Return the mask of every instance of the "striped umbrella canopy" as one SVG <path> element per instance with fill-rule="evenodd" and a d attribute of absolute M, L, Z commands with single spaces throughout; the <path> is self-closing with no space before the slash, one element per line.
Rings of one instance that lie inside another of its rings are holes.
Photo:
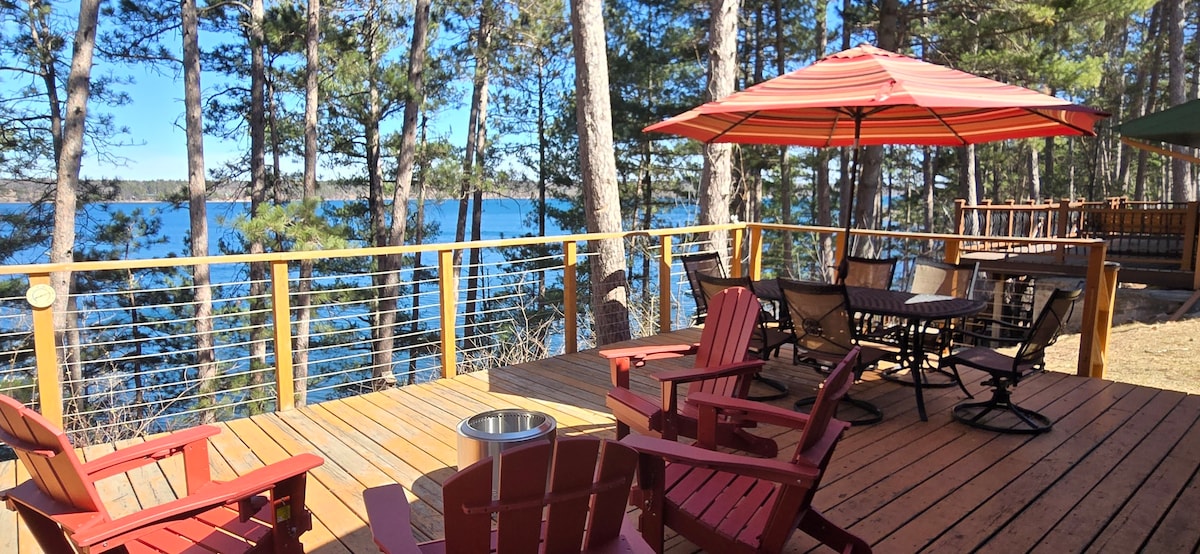
<path fill-rule="evenodd" d="M 866 45 L 830 55 L 805 68 L 777 77 L 648 127 L 643 131 L 676 134 L 708 143 L 775 144 L 819 147 L 898 144 L 955 146 L 1007 139 L 1053 136 L 1094 135 L 1094 124 L 1109 114 L 1025 88 L 1014 86 Z"/>
<path fill-rule="evenodd" d="M 809 66 L 774 78 L 645 128 L 643 132 L 659 132 L 680 135 L 707 143 L 769 144 L 820 147 L 855 146 L 849 181 L 849 200 L 853 204 L 859 146 L 893 144 L 957 146 L 998 140 L 1054 136 L 1093 136 L 1095 123 L 1109 114 L 1048 95 L 927 62 L 864 44 L 826 57 Z M 848 233 L 852 227 L 852 204 L 842 215 Z"/>

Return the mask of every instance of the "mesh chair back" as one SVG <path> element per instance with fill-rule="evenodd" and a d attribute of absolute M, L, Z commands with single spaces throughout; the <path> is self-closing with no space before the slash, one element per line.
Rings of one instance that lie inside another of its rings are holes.
<path fill-rule="evenodd" d="M 696 316 L 697 322 L 702 322 L 707 313 L 707 297 L 703 292 L 699 280 L 699 275 L 706 275 L 723 278 L 726 274 L 718 252 L 713 251 L 706 251 L 679 256 L 689 282 L 691 291 L 696 308 Z"/>
<path fill-rule="evenodd" d="M 840 278 L 842 284 L 849 286 L 882 289 L 890 289 L 892 285 L 895 269 L 898 259 L 894 258 L 877 259 L 853 257 L 846 257 L 846 274 Z"/>
<path fill-rule="evenodd" d="M 910 292 L 917 294 L 931 294 L 964 298 L 973 298 L 975 283 L 978 273 L 978 263 L 971 263 L 955 265 L 937 261 L 924 259 L 917 259 L 914 265 L 912 281 L 910 285 Z"/>
<path fill-rule="evenodd" d="M 1056 341 L 1062 329 L 1063 325 L 1070 317 L 1075 302 L 1083 291 L 1079 289 L 1069 290 L 1055 289 L 1030 329 L 1028 337 L 1020 346 L 1014 361 L 1019 366 L 1042 366 L 1044 350 Z"/>
<path fill-rule="evenodd" d="M 812 353 L 822 354 L 840 359 L 854 348 L 854 334 L 844 286 L 779 279 L 779 285 L 793 322 L 797 347 Z"/>

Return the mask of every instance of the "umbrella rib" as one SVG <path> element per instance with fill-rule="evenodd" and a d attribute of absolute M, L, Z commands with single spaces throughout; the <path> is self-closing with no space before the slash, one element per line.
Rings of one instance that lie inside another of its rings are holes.
<path fill-rule="evenodd" d="M 749 112 L 743 117 L 707 141 L 708 144 L 716 143 L 720 138 L 736 128 L 749 119 L 755 116 L 760 112 L 754 110 L 753 112 Z"/>
<path fill-rule="evenodd" d="M 1055 118 L 1037 111 L 1033 108 L 1023 108 L 1026 112 L 1056 123 L 1060 124 L 1077 131 L 1083 136 L 1094 136 L 1096 132 L 1081 128 L 1063 119 Z"/>
<path fill-rule="evenodd" d="M 932 116 L 950 133 L 963 145 L 967 145 L 968 143 L 952 126 L 948 124 L 942 116 L 931 108 L 925 107 L 926 111 Z"/>

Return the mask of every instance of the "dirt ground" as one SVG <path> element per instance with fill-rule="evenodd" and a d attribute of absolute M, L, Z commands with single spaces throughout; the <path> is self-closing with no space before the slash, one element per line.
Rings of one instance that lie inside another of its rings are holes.
<path fill-rule="evenodd" d="M 1200 394 L 1200 335 L 1200 318 L 1194 317 L 1170 323 L 1131 323 L 1114 327 L 1109 344 L 1108 361 L 1105 379 L 1196 394 Z M 1047 352 L 1047 369 L 1075 373 L 1078 356 L 1079 335 L 1064 335 Z"/>

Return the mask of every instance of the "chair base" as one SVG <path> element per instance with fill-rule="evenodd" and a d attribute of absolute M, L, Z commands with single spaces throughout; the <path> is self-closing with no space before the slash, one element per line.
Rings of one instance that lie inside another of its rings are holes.
<path fill-rule="evenodd" d="M 834 416 L 848 423 L 853 426 L 858 426 L 875 424 L 881 422 L 884 416 L 881 409 L 868 401 L 853 398 L 848 394 L 841 399 L 842 404 L 851 406 L 866 413 L 862 416 L 857 418 L 845 418 L 838 414 Z M 793 410 L 803 413 L 807 413 L 816 399 L 816 395 L 799 399 L 793 405 Z"/>
<path fill-rule="evenodd" d="M 766 401 L 777 400 L 786 397 L 790 391 L 787 384 L 775 379 L 765 377 L 760 374 L 756 374 L 752 380 L 759 383 L 776 392 L 762 395 L 748 395 L 746 399 L 757 401 Z"/>
<path fill-rule="evenodd" d="M 922 387 L 929 388 L 948 388 L 961 385 L 957 377 L 951 372 L 940 368 L 936 369 L 924 367 L 920 369 L 922 378 Z M 906 386 L 914 386 L 909 368 L 899 367 L 893 367 L 880 372 L 882 378 L 891 382 Z"/>
<path fill-rule="evenodd" d="M 1015 434 L 1038 434 L 1046 432 L 1052 428 L 1053 422 L 1047 417 L 1037 412 L 1017 406 L 1010 401 L 1006 390 L 996 390 L 992 399 L 983 402 L 957 404 L 952 411 L 953 418 L 969 426 L 996 432 Z"/>

